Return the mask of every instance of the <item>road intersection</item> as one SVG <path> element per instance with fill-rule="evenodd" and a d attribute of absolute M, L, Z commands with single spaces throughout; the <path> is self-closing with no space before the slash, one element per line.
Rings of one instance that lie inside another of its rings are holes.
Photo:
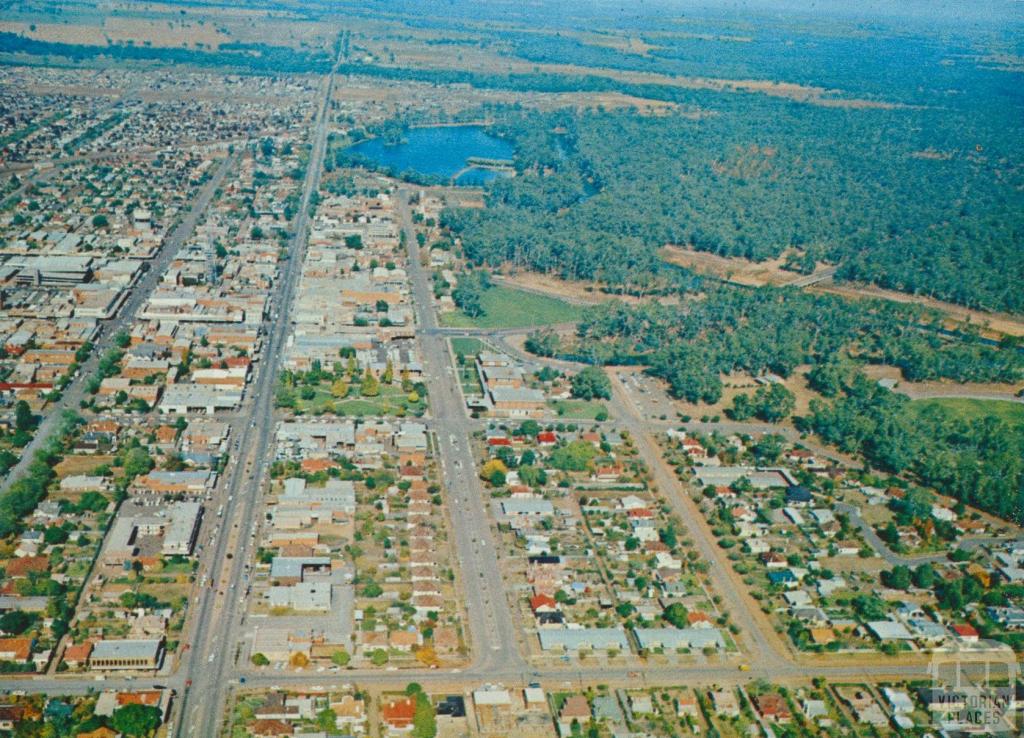
<path fill-rule="evenodd" d="M 670 686 L 684 683 L 729 684 L 759 678 L 780 682 L 804 680 L 811 676 L 860 681 L 926 678 L 927 656 L 893 658 L 884 655 L 843 658 L 797 656 L 760 610 L 715 539 L 698 508 L 662 457 L 655 436 L 671 424 L 649 417 L 633 403 L 619 376 L 614 373 L 609 426 L 629 432 L 659 491 L 685 525 L 698 553 L 710 566 L 716 591 L 738 629 L 741 658 L 712 657 L 702 664 L 617 666 L 578 663 L 535 667 L 527 657 L 503 578 L 487 510 L 488 499 L 477 475 L 470 437 L 484 425 L 467 414 L 447 337 L 473 332 L 439 327 L 433 305 L 430 275 L 423 265 L 410 211 L 410 189 L 403 187 L 397 191 L 397 208 L 408 251 L 412 294 L 431 413 L 425 420 L 436 437 L 468 625 L 472 662 L 463 669 L 411 669 L 396 671 L 349 669 L 321 673 L 258 670 L 239 658 L 245 630 L 245 587 L 257 532 L 260 495 L 273 454 L 274 388 L 290 327 L 289 314 L 300 277 L 308 236 L 311 200 L 319 185 L 326 148 L 329 112 L 334 76 L 326 76 L 287 261 L 263 324 L 266 346 L 243 410 L 230 416 L 232 452 L 220 494 L 226 500 L 223 518 L 208 523 L 214 530 L 205 530 L 199 578 L 210 586 L 199 586 L 191 607 L 186 649 L 170 674 L 143 678 L 109 678 L 101 682 L 61 675 L 4 679 L 5 689 L 73 695 L 97 688 L 134 689 L 161 685 L 178 691 L 171 736 L 206 736 L 218 735 L 232 694 L 244 676 L 246 688 L 333 689 L 347 682 L 375 688 L 401 688 L 413 680 L 431 688 L 468 688 L 484 682 L 524 683 Z M 228 156 L 200 192 L 190 212 L 166 240 L 159 256 L 115 319 L 104 327 L 101 341 L 63 397 L 62 406 L 75 407 L 84 394 L 84 378 L 93 375 L 100 356 L 141 307 L 180 245 L 188 238 L 234 159 Z M 523 356 L 506 340 L 522 328 L 486 332 L 499 347 L 534 364 L 573 368 L 568 363 Z M 50 429 L 45 422 L 32 444 L 42 443 Z M 739 659 L 749 662 L 749 670 L 738 671 Z"/>

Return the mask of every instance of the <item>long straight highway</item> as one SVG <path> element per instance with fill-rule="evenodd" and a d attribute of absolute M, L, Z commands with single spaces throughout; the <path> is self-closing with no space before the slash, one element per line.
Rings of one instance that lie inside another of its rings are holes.
<path fill-rule="evenodd" d="M 268 329 L 263 358 L 249 396 L 252 414 L 235 423 L 232 434 L 242 454 L 233 460 L 229 475 L 223 527 L 218 536 L 208 571 L 211 587 L 202 589 L 198 612 L 193 615 L 192 648 L 183 665 L 187 678 L 176 727 L 177 735 L 214 736 L 217 732 L 225 705 L 226 689 L 233 673 L 244 605 L 243 572 L 250 553 L 250 525 L 255 519 L 261 484 L 267 471 L 271 457 L 274 425 L 273 408 L 274 385 L 280 368 L 290 323 L 289 317 L 308 241 L 310 201 L 319 184 L 326 146 L 329 105 L 335 80 L 332 74 L 326 78 L 312 138 L 312 145 L 298 210 L 295 217 L 286 267 L 270 305 L 270 314 L 279 316 L 263 324 Z"/>

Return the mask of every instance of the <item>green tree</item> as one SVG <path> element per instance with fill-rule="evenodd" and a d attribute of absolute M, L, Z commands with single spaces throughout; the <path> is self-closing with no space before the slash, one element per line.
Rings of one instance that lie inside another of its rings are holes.
<path fill-rule="evenodd" d="M 750 396 L 744 393 L 740 393 L 734 397 L 732 406 L 726 410 L 726 415 L 731 419 L 742 422 L 754 416 L 755 408 L 750 398 Z"/>
<path fill-rule="evenodd" d="M 416 694 L 416 706 L 413 719 L 413 727 L 412 734 L 413 738 L 434 738 L 437 734 L 437 729 L 435 713 L 434 709 L 427 695 L 421 691 Z"/>
<path fill-rule="evenodd" d="M 269 659 L 262 653 L 256 652 L 251 657 L 251 662 L 256 666 L 260 666 L 260 667 L 269 665 L 270 663 Z"/>
<path fill-rule="evenodd" d="M 677 602 L 668 606 L 663 612 L 662 617 L 669 623 L 678 628 L 684 628 L 688 626 L 687 613 L 685 606 Z"/>
<path fill-rule="evenodd" d="M 377 397 L 380 393 L 380 383 L 369 367 L 365 370 L 360 387 L 360 394 L 365 397 Z"/>
<path fill-rule="evenodd" d="M 128 704 L 114 710 L 111 716 L 111 725 L 116 731 L 133 738 L 142 738 L 152 735 L 161 724 L 161 713 L 157 707 L 139 704 Z"/>
<path fill-rule="evenodd" d="M 125 457 L 123 465 L 124 474 L 127 479 L 131 480 L 140 475 L 143 475 L 154 469 L 155 463 L 146 450 L 142 448 L 133 448 L 128 451 Z"/>
<path fill-rule="evenodd" d="M 752 402 L 754 407 L 756 416 L 766 422 L 777 423 L 789 416 L 795 408 L 795 395 L 783 385 L 778 383 L 772 383 L 765 387 L 758 388 L 754 395 Z"/>
<path fill-rule="evenodd" d="M 898 565 L 889 571 L 883 571 L 881 577 L 883 584 L 891 589 L 905 590 L 910 588 L 912 581 L 910 569 L 906 566 L 902 565 Z"/>
<path fill-rule="evenodd" d="M 19 610 L 13 610 L 0 615 L 0 630 L 7 634 L 15 636 L 19 636 L 32 626 L 37 619 L 34 614 Z"/>
<path fill-rule="evenodd" d="M 16 403 L 15 410 L 15 428 L 20 431 L 29 431 L 35 426 L 35 417 L 28 403 L 24 400 L 20 400 Z"/>
<path fill-rule="evenodd" d="M 913 573 L 913 583 L 915 587 L 926 589 L 930 589 L 934 586 L 936 577 L 934 567 L 929 563 L 924 563 L 917 566 Z"/>
<path fill-rule="evenodd" d="M 592 400 L 596 398 L 611 399 L 611 383 L 604 371 L 597 367 L 585 367 L 571 378 L 571 390 L 574 397 L 586 400 Z"/>
<path fill-rule="evenodd" d="M 559 446 L 552 451 L 549 458 L 551 467 L 565 471 L 584 471 L 588 469 L 598 452 L 591 443 L 583 441 L 573 441 L 563 446 Z"/>
<path fill-rule="evenodd" d="M 321 731 L 328 732 L 334 732 L 337 728 L 337 715 L 333 709 L 326 708 L 316 713 L 316 725 Z"/>
<path fill-rule="evenodd" d="M 351 655 L 344 649 L 340 649 L 333 652 L 332 653 L 330 658 L 332 663 L 340 667 L 345 667 L 351 662 Z"/>

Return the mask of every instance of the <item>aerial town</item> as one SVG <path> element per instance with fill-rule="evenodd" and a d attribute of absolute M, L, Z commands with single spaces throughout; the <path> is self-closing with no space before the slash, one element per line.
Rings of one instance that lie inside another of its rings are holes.
<path fill-rule="evenodd" d="M 686 22 L 671 0 L 625 21 L 584 2 L 546 21 L 529 10 L 455 2 L 452 19 L 436 19 L 422 2 L 382 3 L 96 3 L 54 10 L 35 0 L 0 10 L 0 601 L 0 737 L 591 738 L 754 738 L 1020 735 L 1024 720 L 1024 304 L 991 275 L 959 293 L 936 266 L 926 298 L 910 272 L 871 277 L 867 266 L 809 231 L 772 258 L 755 255 L 759 231 L 732 215 L 747 252 L 701 246 L 717 236 L 684 206 L 658 199 L 689 178 L 791 179 L 790 139 L 739 146 L 714 126 L 731 115 L 887 117 L 885 125 L 943 102 L 899 85 L 885 98 L 847 77 L 785 83 L 789 61 L 751 73 L 743 48 L 701 77 L 673 71 L 690 43 L 752 45 L 785 32 L 812 46 L 853 30 L 714 15 Z M 987 260 L 1024 279 L 1020 247 L 1020 199 L 1020 118 L 996 131 L 970 119 L 1000 161 L 918 142 L 908 172 L 966 157 L 1018 191 L 956 202 L 961 217 L 1015 218 L 1015 257 L 991 234 Z M 719 157 L 657 180 L 670 145 L 651 132 L 697 126 L 722 145 Z M 947 87 L 1024 74 L 1018 51 L 992 51 L 976 69 L 942 72 Z M 677 205 L 688 235 L 652 236 L 657 219 Z M 736 211 L 759 212 L 757 188 L 734 196 Z M 718 185 L 703 185 L 699 207 L 717 212 Z M 936 234 L 946 211 L 923 217 Z M 807 147 L 808 170 L 823 160 Z"/>

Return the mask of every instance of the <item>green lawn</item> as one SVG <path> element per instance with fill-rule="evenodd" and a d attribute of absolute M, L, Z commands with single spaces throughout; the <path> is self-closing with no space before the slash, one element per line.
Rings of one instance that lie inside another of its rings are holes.
<path fill-rule="evenodd" d="M 547 404 L 561 417 L 573 419 L 581 419 L 594 420 L 599 413 L 607 414 L 607 409 L 605 405 L 597 401 L 575 400 L 564 400 L 560 401 L 552 401 Z"/>
<path fill-rule="evenodd" d="M 920 412 L 929 407 L 934 406 L 941 407 L 954 414 L 967 420 L 971 420 L 986 416 L 996 416 L 1013 427 L 1024 428 L 1024 403 L 1009 401 L 960 398 L 938 398 L 934 399 L 916 400 L 908 404 L 912 412 Z"/>
<path fill-rule="evenodd" d="M 473 337 L 454 337 L 450 339 L 453 353 L 457 355 L 461 354 L 467 357 L 474 357 L 481 351 L 491 348 L 485 342 Z"/>
<path fill-rule="evenodd" d="M 351 416 L 387 416 L 401 414 L 416 416 L 422 415 L 426 405 L 424 397 L 415 403 L 408 402 L 408 395 L 396 386 L 382 386 L 378 397 L 360 397 L 358 386 L 352 386 L 347 397 L 343 399 L 332 397 L 327 383 L 315 388 L 314 398 L 307 400 L 297 397 L 295 410 L 297 414 L 331 414 Z"/>
<path fill-rule="evenodd" d="M 446 327 L 481 328 L 515 328 L 548 325 L 558 323 L 578 321 L 582 316 L 583 308 L 558 299 L 503 286 L 497 285 L 483 292 L 482 303 L 485 314 L 473 319 L 459 311 L 448 313 L 441 316 L 441 324 Z"/>

